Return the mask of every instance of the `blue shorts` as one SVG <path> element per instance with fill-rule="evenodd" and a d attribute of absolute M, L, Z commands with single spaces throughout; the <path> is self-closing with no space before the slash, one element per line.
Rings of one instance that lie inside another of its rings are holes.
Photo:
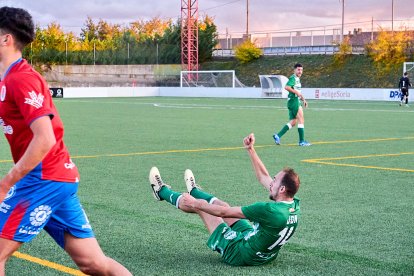
<path fill-rule="evenodd" d="M 20 242 L 29 242 L 44 228 L 53 239 L 64 249 L 64 234 L 68 233 L 78 238 L 86 238 L 95 237 L 87 217 L 76 194 L 78 187 L 78 183 L 59 182 L 41 179 L 39 172 L 36 167 L 35 169 L 14 185 L 9 191 L 5 199 L 0 205 L 0 238 L 12 240 Z"/>

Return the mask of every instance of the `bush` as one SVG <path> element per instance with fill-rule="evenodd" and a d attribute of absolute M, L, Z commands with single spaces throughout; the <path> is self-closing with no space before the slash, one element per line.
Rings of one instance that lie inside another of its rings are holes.
<path fill-rule="evenodd" d="M 243 64 L 248 63 L 261 57 L 263 53 L 262 54 L 262 50 L 257 47 L 254 43 L 249 40 L 246 40 L 241 44 L 235 47 L 235 58 Z"/>
<path fill-rule="evenodd" d="M 350 38 L 348 37 L 344 37 L 343 41 L 339 44 L 339 50 L 338 52 L 334 54 L 334 65 L 339 66 L 343 65 L 345 62 L 346 58 L 352 55 L 352 46 L 350 42 Z"/>

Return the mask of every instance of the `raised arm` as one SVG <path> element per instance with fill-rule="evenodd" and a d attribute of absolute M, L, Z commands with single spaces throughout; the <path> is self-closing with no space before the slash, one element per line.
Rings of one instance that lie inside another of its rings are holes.
<path fill-rule="evenodd" d="M 260 183 L 269 191 L 270 191 L 270 184 L 272 181 L 272 179 L 269 174 L 265 166 L 257 154 L 254 148 L 255 138 L 253 133 L 252 133 L 248 135 L 248 136 L 244 138 L 243 143 L 249 155 L 254 170 L 257 178 Z"/>

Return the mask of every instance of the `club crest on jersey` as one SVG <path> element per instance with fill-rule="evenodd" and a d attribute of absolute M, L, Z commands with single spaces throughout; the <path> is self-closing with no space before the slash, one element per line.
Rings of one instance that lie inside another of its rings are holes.
<path fill-rule="evenodd" d="M 44 97 L 40 92 L 37 96 L 36 93 L 33 91 L 29 92 L 28 93 L 30 97 L 31 98 L 25 98 L 25 103 L 33 106 L 38 109 L 43 106 L 43 103 Z"/>
<path fill-rule="evenodd" d="M 50 206 L 46 205 L 40 205 L 40 206 L 34 209 L 30 214 L 30 221 L 33 226 L 40 226 L 44 223 L 45 223 L 49 216 L 51 215 L 52 211 Z"/>
<path fill-rule="evenodd" d="M 4 102 L 3 101 L 5 100 L 6 94 L 6 87 L 4 84 L 1 88 L 0 93 L 0 101 Z"/>

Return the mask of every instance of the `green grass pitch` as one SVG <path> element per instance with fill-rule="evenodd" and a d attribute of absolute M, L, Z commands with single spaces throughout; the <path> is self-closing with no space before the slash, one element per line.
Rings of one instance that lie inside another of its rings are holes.
<path fill-rule="evenodd" d="M 147 98 L 63 99 L 55 101 L 65 125 L 65 141 L 81 174 L 79 195 L 99 241 L 105 253 L 122 263 L 135 275 L 394 275 L 413 275 L 414 271 L 414 127 L 414 108 L 398 107 L 397 102 L 329 101 L 310 101 L 305 113 L 305 138 L 313 143 L 312 147 L 296 147 L 298 137 L 297 128 L 290 130 L 282 139 L 282 146 L 273 145 L 272 135 L 288 121 L 285 100 L 255 99 L 167 98 Z M 206 245 L 208 233 L 198 216 L 180 212 L 165 202 L 156 202 L 149 191 L 148 172 L 152 166 L 158 166 L 164 180 L 176 190 L 185 191 L 183 173 L 186 168 L 192 169 L 199 184 L 206 190 L 233 205 L 245 205 L 258 201 L 267 201 L 268 195 L 256 180 L 247 154 L 242 147 L 242 139 L 251 132 L 255 133 L 257 151 L 272 175 L 286 166 L 294 167 L 300 175 L 302 183 L 298 196 L 301 200 L 302 215 L 298 230 L 290 241 L 282 248 L 276 261 L 262 267 L 231 267 L 222 263 L 218 254 L 209 250 Z M 46 233 L 42 232 L 37 238 L 21 247 L 18 255 L 11 257 L 6 267 L 8 275 L 61 275 L 76 274 L 77 267 Z M 1 174 L 5 174 L 12 165 L 8 146 L 4 138 L 0 140 Z"/>

